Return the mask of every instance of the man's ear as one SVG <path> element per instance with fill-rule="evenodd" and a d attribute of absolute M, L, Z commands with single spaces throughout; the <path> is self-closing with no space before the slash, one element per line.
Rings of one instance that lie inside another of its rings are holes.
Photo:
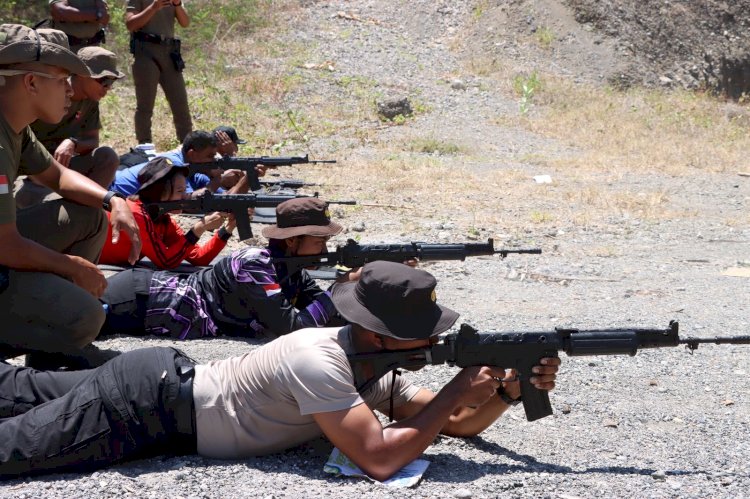
<path fill-rule="evenodd" d="M 291 255 L 296 255 L 297 250 L 301 242 L 301 236 L 293 236 L 285 239 L 287 249 L 287 253 Z"/>
<path fill-rule="evenodd" d="M 23 84 L 27 91 L 32 94 L 37 95 L 38 91 L 36 84 L 36 76 L 32 74 L 28 73 L 23 76 Z"/>

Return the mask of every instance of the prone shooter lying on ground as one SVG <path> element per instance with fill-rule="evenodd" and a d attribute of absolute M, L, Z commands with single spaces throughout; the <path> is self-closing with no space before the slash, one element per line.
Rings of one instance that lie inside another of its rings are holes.
<path fill-rule="evenodd" d="M 319 287 L 305 269 L 335 263 L 359 268 L 369 261 L 382 260 L 401 263 L 415 259 L 425 260 L 463 260 L 467 257 L 517 252 L 540 253 L 540 249 L 524 250 L 495 250 L 492 242 L 471 244 L 435 244 L 417 243 L 386 245 L 358 245 L 353 240 L 333 253 L 325 253 L 327 238 L 340 232 L 341 227 L 330 220 L 326 203 L 315 197 L 291 198 L 277 207 L 277 224 L 264 228 L 263 235 L 270 239 L 268 249 L 244 248 L 221 260 L 212 267 L 190 274 L 135 269 L 127 270 L 109 278 L 109 288 L 102 299 L 109 311 L 101 334 L 165 334 L 182 339 L 221 334 L 251 337 L 260 333 L 277 336 L 305 327 L 321 327 L 336 319 L 337 313 L 330 301 L 330 294 Z M 357 270 L 336 276 L 339 283 L 359 279 Z"/>

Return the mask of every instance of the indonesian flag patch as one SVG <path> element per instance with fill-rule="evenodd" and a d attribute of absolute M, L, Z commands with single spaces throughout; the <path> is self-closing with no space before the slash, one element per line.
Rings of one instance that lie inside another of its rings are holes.
<path fill-rule="evenodd" d="M 7 175 L 0 175 L 0 194 L 8 194 L 9 192 L 9 183 Z"/>
<path fill-rule="evenodd" d="M 279 284 L 277 283 L 273 283 L 271 284 L 267 284 L 262 286 L 266 293 L 267 297 L 268 297 L 272 296 L 281 292 L 281 288 Z"/>

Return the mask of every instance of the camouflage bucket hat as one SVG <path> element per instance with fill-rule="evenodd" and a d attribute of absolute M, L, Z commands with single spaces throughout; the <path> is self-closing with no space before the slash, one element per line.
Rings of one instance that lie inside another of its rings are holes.
<path fill-rule="evenodd" d="M 60 67 L 75 75 L 90 76 L 90 71 L 77 55 L 70 51 L 67 36 L 62 31 L 50 29 L 41 29 L 35 30 L 22 25 L 14 24 L 1 24 L 0 29 L 0 65 L 5 65 L 22 63 L 37 62 L 47 65 Z"/>

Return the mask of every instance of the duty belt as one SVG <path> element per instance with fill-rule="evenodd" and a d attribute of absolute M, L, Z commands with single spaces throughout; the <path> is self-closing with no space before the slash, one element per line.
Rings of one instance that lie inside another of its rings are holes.
<path fill-rule="evenodd" d="M 149 43 L 164 45 L 173 45 L 180 40 L 176 38 L 163 37 L 159 35 L 148 33 L 141 31 L 136 31 L 131 34 L 133 39 L 139 41 Z"/>

